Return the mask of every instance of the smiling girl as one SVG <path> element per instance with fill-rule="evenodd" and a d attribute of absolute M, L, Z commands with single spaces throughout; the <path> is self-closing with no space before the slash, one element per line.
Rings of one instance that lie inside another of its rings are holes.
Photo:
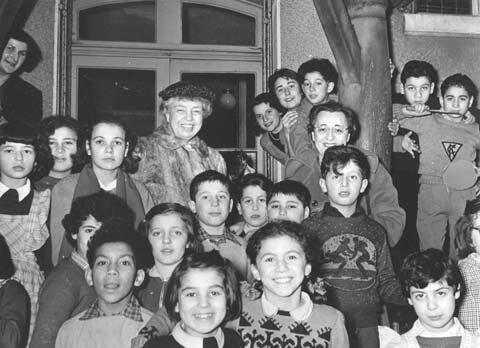
<path fill-rule="evenodd" d="M 50 226 L 50 230 L 52 241 L 52 260 L 54 264 L 71 254 L 72 248 L 67 242 L 61 221 L 70 208 L 73 199 L 91 194 L 103 190 L 114 194 L 122 199 L 133 211 L 135 215 L 135 226 L 139 225 L 148 210 L 153 206 L 153 201 L 148 191 L 143 184 L 130 177 L 129 173 L 136 172 L 137 164 L 131 154 L 137 138 L 129 132 L 126 126 L 120 119 L 108 116 L 104 116 L 94 122 L 87 136 L 85 147 L 87 154 L 90 158 L 90 162 L 84 166 L 80 173 L 70 175 L 60 181 L 52 190 L 52 208 Z"/>
<path fill-rule="evenodd" d="M 168 284 L 164 302 L 166 310 L 171 319 L 178 322 L 170 335 L 153 338 L 145 344 L 144 348 L 167 347 L 178 347 L 201 348 L 206 347 L 231 348 L 244 347 L 244 342 L 235 330 L 222 328 L 224 323 L 239 316 L 241 311 L 241 300 L 234 269 L 229 261 L 221 257 L 217 250 L 204 253 L 197 253 L 186 256 L 180 264 L 176 267 Z"/>

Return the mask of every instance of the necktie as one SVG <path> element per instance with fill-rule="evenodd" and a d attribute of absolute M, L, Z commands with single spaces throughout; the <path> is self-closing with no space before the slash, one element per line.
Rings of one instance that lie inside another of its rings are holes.
<path fill-rule="evenodd" d="M 215 337 L 208 337 L 203 339 L 203 348 L 219 348 L 217 341 Z"/>

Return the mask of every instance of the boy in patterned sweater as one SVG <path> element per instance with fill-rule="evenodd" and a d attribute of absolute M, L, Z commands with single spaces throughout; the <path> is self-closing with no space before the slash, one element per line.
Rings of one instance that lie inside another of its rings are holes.
<path fill-rule="evenodd" d="M 302 292 L 302 284 L 304 280 L 311 272 L 312 250 L 312 241 L 305 228 L 299 224 L 291 221 L 278 221 L 269 223 L 254 233 L 248 241 L 247 254 L 251 262 L 251 269 L 255 278 L 262 283 L 263 293 L 261 297 L 253 300 L 244 297 L 242 314 L 236 327 L 241 334 L 246 347 L 275 347 L 279 348 L 314 347 L 348 348 L 349 344 L 345 328 L 343 315 L 332 307 L 325 305 L 314 304 L 307 293 Z"/>
<path fill-rule="evenodd" d="M 318 273 L 324 278 L 327 292 L 328 303 L 340 310 L 345 316 L 351 346 L 361 348 L 374 348 L 379 346 L 378 327 L 382 301 L 402 305 L 407 305 L 393 270 L 385 229 L 378 223 L 367 216 L 361 207 L 356 205 L 361 193 L 365 192 L 368 185 L 369 169 L 368 161 L 364 154 L 354 147 L 341 145 L 331 147 L 326 150 L 322 161 L 320 185 L 329 198 L 322 211 L 311 216 L 303 223 L 319 239 L 317 255 L 324 260 Z"/>

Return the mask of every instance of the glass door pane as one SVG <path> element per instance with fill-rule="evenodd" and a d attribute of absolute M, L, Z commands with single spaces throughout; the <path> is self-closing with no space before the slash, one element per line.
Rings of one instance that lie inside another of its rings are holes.
<path fill-rule="evenodd" d="M 103 114 L 110 114 L 123 119 L 134 133 L 138 135 L 146 135 L 151 133 L 155 127 L 155 107 L 156 103 L 155 86 L 155 71 L 147 70 L 132 70 L 97 68 L 80 68 L 78 74 L 78 119 L 83 124 L 88 124 L 93 120 Z"/>

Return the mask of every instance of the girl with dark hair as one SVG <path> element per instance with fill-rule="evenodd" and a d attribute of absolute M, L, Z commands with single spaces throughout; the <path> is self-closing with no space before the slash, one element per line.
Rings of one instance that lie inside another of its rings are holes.
<path fill-rule="evenodd" d="M 140 231 L 147 240 L 150 247 L 153 258 L 153 265 L 148 271 L 145 280 L 139 290 L 138 297 L 142 306 L 155 313 L 162 305 L 166 285 L 174 269 L 188 253 L 194 253 L 203 250 L 203 248 L 197 232 L 197 223 L 194 215 L 188 208 L 177 203 L 161 203 L 150 210 L 146 215 L 145 220 L 140 227 Z"/>
<path fill-rule="evenodd" d="M 120 119 L 109 116 L 103 116 L 95 121 L 88 132 L 85 147 L 90 160 L 83 168 L 80 173 L 70 175 L 60 181 L 52 190 L 50 229 L 52 244 L 52 260 L 54 265 L 62 259 L 69 256 L 72 250 L 66 239 L 64 229 L 60 222 L 70 209 L 72 201 L 76 198 L 88 195 L 103 190 L 114 194 L 122 199 L 134 211 L 136 228 L 143 219 L 146 213 L 153 205 L 153 201 L 146 187 L 138 181 L 130 177 L 130 173 L 136 172 L 137 164 L 131 155 L 136 143 L 136 137 L 130 133 L 127 127 Z"/>
<path fill-rule="evenodd" d="M 38 295 L 44 277 L 36 260 L 35 251 L 41 248 L 48 238 L 47 220 L 50 202 L 50 189 L 39 193 L 33 189 L 30 179 L 44 175 L 45 167 L 51 157 L 47 144 L 42 141 L 42 137 L 32 128 L 24 124 L 9 123 L 0 127 L 0 227 L 0 233 L 5 239 L 10 249 L 12 258 L 16 271 L 14 277 L 24 286 L 30 297 L 31 305 L 31 329 L 35 321 Z"/>
<path fill-rule="evenodd" d="M 168 283 L 164 299 L 165 309 L 172 321 L 177 322 L 170 335 L 153 338 L 144 345 L 145 348 L 162 347 L 180 348 L 184 347 L 195 348 L 208 347 L 229 348 L 244 347 L 243 340 L 235 330 L 222 327 L 226 322 L 238 318 L 241 312 L 241 297 L 235 272 L 230 262 L 222 257 L 217 250 L 187 255 L 175 269 Z"/>
<path fill-rule="evenodd" d="M 35 188 L 40 191 L 47 189 L 52 189 L 54 185 L 67 176 L 72 173 L 76 173 L 80 171 L 85 163 L 86 157 L 85 149 L 83 145 L 85 140 L 82 130 L 77 120 L 69 116 L 51 116 L 42 120 L 41 125 L 42 131 L 47 139 L 54 161 L 53 165 L 48 174 L 35 183 Z"/>
<path fill-rule="evenodd" d="M 15 272 L 14 266 L 8 245 L 2 235 L 0 235 L 0 347 L 11 348 L 16 348 L 23 347 L 26 343 L 28 335 L 28 326 L 30 318 L 29 314 L 30 310 L 30 303 L 28 295 L 23 286 L 18 282 L 12 278 Z"/>
<path fill-rule="evenodd" d="M 42 92 L 37 88 L 20 78 L 19 75 L 24 71 L 32 71 L 38 64 L 41 59 L 41 53 L 39 47 L 31 36 L 23 31 L 14 31 L 8 34 L 6 42 L 0 49 L 1 54 L 0 59 L 0 100 L 1 104 L 0 119 L 0 124 L 7 122 L 20 121 L 32 124 L 38 122 L 42 119 Z"/>

